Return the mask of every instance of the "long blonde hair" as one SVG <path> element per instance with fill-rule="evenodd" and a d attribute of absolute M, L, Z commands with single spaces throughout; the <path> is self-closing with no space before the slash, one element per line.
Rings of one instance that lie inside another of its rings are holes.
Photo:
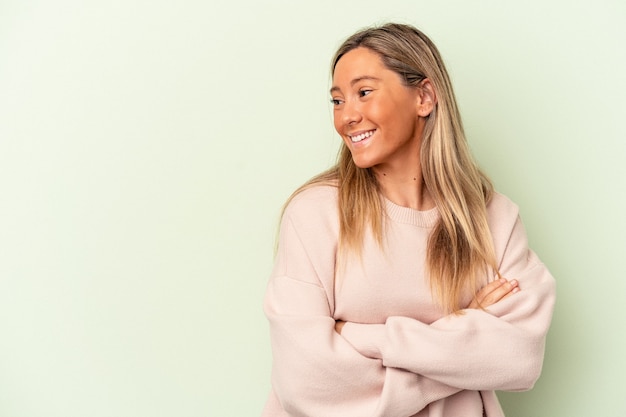
<path fill-rule="evenodd" d="M 428 37 L 412 26 L 391 23 L 380 27 L 367 28 L 352 35 L 338 49 L 332 61 L 331 74 L 342 55 L 359 47 L 365 47 L 378 54 L 387 68 L 399 74 L 406 86 L 415 87 L 426 78 L 432 83 L 437 97 L 435 108 L 427 118 L 420 151 L 421 164 L 424 183 L 436 205 L 440 217 L 429 237 L 426 262 L 432 293 L 446 312 L 457 312 L 463 308 L 462 300 L 469 290 L 474 295 L 490 269 L 499 275 L 487 219 L 486 206 L 493 192 L 492 184 L 477 166 L 469 150 L 451 83 L 441 57 L 436 47 Z M 382 243 L 384 207 L 376 178 L 369 168 L 360 168 L 355 165 L 348 147 L 343 142 L 336 165 L 327 171 L 313 178 L 297 190 L 288 201 L 303 190 L 319 184 L 331 184 L 338 187 L 338 204 L 340 227 L 339 248 L 352 249 L 360 253 L 365 231 L 369 228 L 378 242 Z"/>

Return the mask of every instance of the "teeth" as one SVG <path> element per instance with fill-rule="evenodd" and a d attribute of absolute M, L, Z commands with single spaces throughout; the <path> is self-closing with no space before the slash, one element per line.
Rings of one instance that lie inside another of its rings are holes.
<path fill-rule="evenodd" d="M 362 141 L 363 140 L 373 135 L 374 134 L 374 130 L 370 130 L 372 131 L 368 131 L 355 136 L 350 136 L 350 138 L 353 143 Z"/>

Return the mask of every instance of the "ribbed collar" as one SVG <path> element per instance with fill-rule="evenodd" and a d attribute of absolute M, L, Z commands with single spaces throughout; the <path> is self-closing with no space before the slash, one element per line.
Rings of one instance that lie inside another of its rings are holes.
<path fill-rule="evenodd" d="M 420 211 L 416 209 L 400 206 L 383 197 L 387 216 L 393 221 L 400 223 L 413 225 L 418 227 L 429 228 L 435 225 L 439 218 L 439 214 L 436 207 L 425 211 Z"/>

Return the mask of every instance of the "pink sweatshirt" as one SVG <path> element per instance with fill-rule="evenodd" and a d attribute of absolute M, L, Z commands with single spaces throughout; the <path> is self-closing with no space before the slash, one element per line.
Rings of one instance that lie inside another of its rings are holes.
<path fill-rule="evenodd" d="M 282 221 L 277 258 L 266 293 L 264 308 L 269 321 L 273 354 L 272 390 L 262 415 L 266 417 L 298 416 L 319 417 L 410 417 L 495 417 L 504 415 L 493 390 L 529 390 L 540 375 L 546 335 L 551 319 L 555 298 L 555 282 L 546 268 L 528 247 L 526 235 L 515 205 L 502 195 L 495 194 L 488 207 L 489 223 L 501 272 L 504 277 L 519 280 L 521 291 L 483 310 L 465 310 L 463 315 L 445 315 L 433 300 L 424 271 L 425 254 L 428 236 L 438 218 L 438 210 L 418 211 L 385 201 L 387 215 L 383 251 L 369 234 L 364 243 L 362 258 L 348 258 L 344 268 L 335 267 L 338 236 L 337 191 L 335 187 L 320 186 L 305 191 L 294 198 L 287 208 Z M 335 320 L 347 321 L 340 336 L 335 330 Z"/>

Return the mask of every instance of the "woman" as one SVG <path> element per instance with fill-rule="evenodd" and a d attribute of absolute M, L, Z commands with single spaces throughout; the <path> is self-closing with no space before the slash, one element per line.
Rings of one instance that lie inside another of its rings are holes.
<path fill-rule="evenodd" d="M 331 98 L 334 108 L 334 126 L 344 142 L 336 166 L 305 184 L 289 199 L 283 214 L 276 261 L 265 299 L 265 311 L 269 320 L 273 352 L 272 391 L 262 416 L 362 417 L 367 416 L 491 417 L 504 415 L 493 390 L 526 390 L 532 387 L 541 372 L 546 333 L 552 316 L 555 286 L 552 276 L 529 248 L 516 205 L 493 191 L 489 181 L 477 168 L 468 149 L 449 77 L 436 47 L 423 33 L 407 25 L 390 24 L 357 32 L 343 43 L 333 60 Z"/>

